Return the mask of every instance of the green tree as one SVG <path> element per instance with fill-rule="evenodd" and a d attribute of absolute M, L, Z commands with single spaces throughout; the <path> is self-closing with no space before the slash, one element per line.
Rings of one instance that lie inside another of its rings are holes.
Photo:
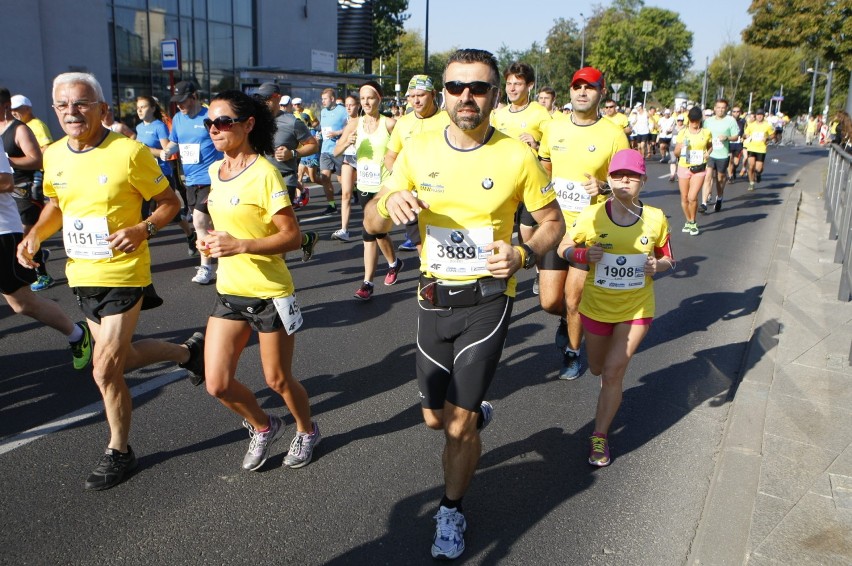
<path fill-rule="evenodd" d="M 408 13 L 408 0 L 373 0 L 373 52 L 376 59 L 380 57 L 384 58 L 395 57 L 399 38 L 405 33 L 404 22 L 410 17 Z"/>
<path fill-rule="evenodd" d="M 574 20 L 560 18 L 555 21 L 545 40 L 545 53 L 542 76 L 539 86 L 551 86 L 556 90 L 559 103 L 564 104 L 570 100 L 568 93 L 573 72 L 579 68 L 582 48 L 582 31 Z"/>
<path fill-rule="evenodd" d="M 608 83 L 619 82 L 623 84 L 622 98 L 631 84 L 637 91 L 645 80 L 653 81 L 654 95 L 661 100 L 672 99 L 676 82 L 684 77 L 693 62 L 690 57 L 693 35 L 680 20 L 676 12 L 653 7 L 645 7 L 642 0 L 616 0 L 610 8 L 595 14 L 587 27 L 587 63 L 605 71 Z M 593 39 L 589 44 L 589 28 Z"/>
<path fill-rule="evenodd" d="M 708 83 L 707 94 L 708 106 L 721 94 L 733 104 L 740 104 L 747 108 L 750 95 L 752 100 L 752 108 L 763 107 L 768 109 L 770 98 L 783 90 L 782 111 L 795 113 L 806 112 L 810 90 L 810 76 L 800 72 L 805 56 L 801 50 L 787 49 L 769 49 L 747 44 L 733 45 L 729 44 L 724 46 L 711 62 L 708 69 Z"/>
<path fill-rule="evenodd" d="M 804 47 L 822 55 L 825 60 L 837 62 L 848 61 L 852 58 L 852 0 L 752 0 L 748 11 L 752 16 L 752 22 L 743 32 L 743 37 L 746 43 L 770 48 L 781 47 L 795 48 Z"/>
<path fill-rule="evenodd" d="M 748 11 L 752 16 L 752 22 L 743 32 L 743 38 L 746 43 L 767 48 L 787 48 L 806 51 L 807 55 L 803 67 L 813 67 L 815 59 L 819 57 L 820 73 L 826 73 L 831 62 L 835 63 L 830 109 L 835 109 L 842 106 L 846 97 L 850 70 L 847 66 L 852 57 L 852 0 L 752 0 Z M 815 111 L 822 111 L 826 77 L 818 75 L 818 87 L 815 98 Z M 806 72 L 803 76 L 807 86 L 803 89 L 809 99 L 812 75 Z M 794 72 L 799 69 L 797 60 Z M 785 85 L 785 104 L 787 90 Z M 806 105 L 801 111 L 807 111 Z M 796 95 L 803 94 L 797 91 Z"/>

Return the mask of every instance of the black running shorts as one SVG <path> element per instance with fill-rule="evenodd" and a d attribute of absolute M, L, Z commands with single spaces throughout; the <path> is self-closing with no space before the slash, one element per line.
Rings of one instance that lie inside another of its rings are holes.
<path fill-rule="evenodd" d="M 88 320 L 100 322 L 103 317 L 121 314 L 129 311 L 142 299 L 141 310 L 148 310 L 162 305 L 163 301 L 157 294 L 152 284 L 145 287 L 76 287 L 72 288 L 80 308 Z"/>
<path fill-rule="evenodd" d="M 278 331 L 284 327 L 283 322 L 275 307 L 272 299 L 267 299 L 217 294 L 213 310 L 209 316 L 216 318 L 228 320 L 246 321 L 254 331 L 261 333 L 269 333 Z"/>
<path fill-rule="evenodd" d="M 6 295 L 10 295 L 25 286 L 27 286 L 36 281 L 38 275 L 36 271 L 25 267 L 20 264 L 17 259 L 17 247 L 22 240 L 23 235 L 20 233 L 10 233 L 0 235 L 0 262 L 2 262 L 2 267 L 0 267 L 0 292 Z"/>
<path fill-rule="evenodd" d="M 422 300 L 419 301 L 416 365 L 418 383 L 424 408 L 435 410 L 443 409 L 445 401 L 469 411 L 478 411 L 496 371 L 507 334 L 514 300 L 506 295 L 496 295 L 491 299 L 472 307 L 437 308 Z"/>

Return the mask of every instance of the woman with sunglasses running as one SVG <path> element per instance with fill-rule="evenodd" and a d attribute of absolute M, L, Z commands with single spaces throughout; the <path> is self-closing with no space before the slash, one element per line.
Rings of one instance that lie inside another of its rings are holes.
<path fill-rule="evenodd" d="M 600 375 L 601 385 L 590 444 L 589 465 L 601 467 L 609 465 L 611 461 L 608 432 L 622 400 L 623 382 L 629 362 L 649 330 L 655 309 L 653 275 L 673 267 L 668 220 L 663 211 L 639 201 L 639 194 L 647 179 L 644 158 L 637 150 L 625 149 L 616 153 L 609 165 L 608 182 L 612 190 L 612 197 L 606 201 L 587 207 L 581 212 L 557 249 L 564 260 L 591 265 L 579 308 L 584 330 L 589 367 L 592 374 Z"/>
<path fill-rule="evenodd" d="M 380 113 L 383 94 L 381 86 L 374 81 L 367 81 L 359 90 L 359 95 L 362 115 L 348 122 L 334 149 L 335 157 L 343 154 L 348 146 L 354 145 L 356 152 L 356 179 L 358 201 L 362 208 L 374 197 L 389 174 L 384 164 L 384 157 L 391 132 L 396 123 L 394 118 L 386 117 Z M 363 228 L 364 256 L 364 281 L 354 293 L 355 298 L 366 301 L 371 299 L 374 291 L 373 281 L 378 261 L 378 252 L 380 249 L 388 264 L 388 270 L 384 281 L 385 285 L 394 285 L 403 265 L 402 259 L 397 257 L 392 239 L 387 233 L 372 234 Z"/>
<path fill-rule="evenodd" d="M 216 148 L 224 154 L 224 159 L 210 166 L 211 188 L 207 204 L 216 229 L 198 241 L 201 253 L 219 259 L 216 301 L 207 324 L 205 360 L 213 369 L 207 373 L 206 389 L 226 407 L 242 417 L 252 439 L 241 467 L 256 471 L 266 462 L 271 444 L 284 434 L 283 420 L 262 410 L 252 392 L 235 378 L 239 358 L 254 329 L 258 334 L 262 367 L 266 384 L 282 397 L 295 420 L 297 431 L 283 464 L 288 467 L 298 468 L 308 464 L 321 437 L 318 427 L 312 420 L 307 392 L 292 374 L 295 333 L 302 324 L 302 317 L 294 292 L 293 280 L 284 260 L 284 253 L 301 248 L 302 236 L 280 172 L 262 156 L 273 152 L 274 120 L 266 104 L 237 90 L 223 91 L 212 99 L 205 125 Z"/>

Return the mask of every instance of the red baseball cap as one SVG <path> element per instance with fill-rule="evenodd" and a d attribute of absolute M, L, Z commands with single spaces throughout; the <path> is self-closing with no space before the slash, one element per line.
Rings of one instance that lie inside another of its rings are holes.
<path fill-rule="evenodd" d="M 594 67 L 583 67 L 574 73 L 571 84 L 572 86 L 577 82 L 582 80 L 597 88 L 603 89 L 605 86 L 605 81 L 603 73 Z"/>

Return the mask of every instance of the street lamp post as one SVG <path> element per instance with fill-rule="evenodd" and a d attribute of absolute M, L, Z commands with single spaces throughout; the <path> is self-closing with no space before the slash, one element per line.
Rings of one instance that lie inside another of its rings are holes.
<path fill-rule="evenodd" d="M 827 79 L 825 93 L 825 97 L 823 113 L 824 118 L 827 120 L 830 108 L 830 100 L 833 78 L 833 73 L 834 63 L 830 62 L 828 73 L 818 71 L 817 68 L 808 68 L 807 72 L 813 73 L 814 77 L 812 81 L 811 106 L 812 108 L 816 81 L 816 75 L 826 76 Z M 817 61 L 815 66 L 819 66 Z"/>
<path fill-rule="evenodd" d="M 578 15 L 583 19 L 582 35 L 581 46 L 581 53 L 580 68 L 584 67 L 585 48 L 586 26 L 586 19 L 582 12 Z"/>
<path fill-rule="evenodd" d="M 808 116 L 809 118 L 813 116 L 813 109 L 815 96 L 815 92 L 819 60 L 820 59 L 816 58 L 814 68 L 806 70 L 809 72 L 812 72 L 812 82 L 809 101 L 809 105 Z"/>

